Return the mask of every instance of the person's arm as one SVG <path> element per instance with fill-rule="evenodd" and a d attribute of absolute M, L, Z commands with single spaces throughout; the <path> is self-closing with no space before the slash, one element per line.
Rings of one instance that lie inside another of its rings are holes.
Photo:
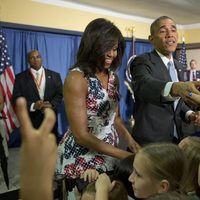
<path fill-rule="evenodd" d="M 124 124 L 119 114 L 119 106 L 117 106 L 115 120 L 115 126 L 118 133 L 119 134 L 123 137 L 127 144 L 129 149 L 133 152 L 135 153 L 140 149 L 140 145 L 134 140 L 132 136 L 127 129 Z"/>
<path fill-rule="evenodd" d="M 54 135 L 50 133 L 55 123 L 55 116 L 54 112 L 50 109 L 45 109 L 45 117 L 39 129 L 34 129 L 32 125 L 27 111 L 27 107 L 26 102 L 24 98 L 18 98 L 16 101 L 16 109 L 18 118 L 21 126 L 20 130 L 22 138 L 22 143 L 20 151 L 20 195 L 23 200 L 42 200 L 44 199 L 49 200 L 53 200 L 53 178 L 55 167 L 57 155 L 57 149 L 56 140 Z"/>
<path fill-rule="evenodd" d="M 162 93 L 165 87 L 167 82 L 165 76 L 167 75 L 161 72 L 165 67 L 160 58 L 157 58 L 156 66 L 155 63 L 152 63 L 150 58 L 153 54 L 154 53 L 150 53 L 142 56 L 136 57 L 131 63 L 131 67 L 130 67 L 134 92 L 136 99 L 136 101 L 140 100 L 141 101 L 148 102 L 155 105 L 161 105 L 166 102 L 168 102 L 164 99 L 162 99 Z M 158 79 L 158 75 L 159 73 L 159 77 Z"/>
<path fill-rule="evenodd" d="M 99 139 L 93 134 L 89 132 L 88 127 L 87 115 L 86 104 L 86 97 L 88 90 L 88 88 L 87 81 L 80 72 L 74 71 L 68 75 L 68 76 L 65 81 L 64 86 L 64 99 L 65 109 L 67 114 L 67 118 L 69 121 L 70 127 L 77 143 L 82 146 L 86 147 L 90 149 L 98 152 L 104 154 L 115 157 L 116 158 L 122 159 L 130 155 L 130 152 L 125 151 L 117 148 Z"/>
<path fill-rule="evenodd" d="M 4 105 L 4 100 L 1 87 L 0 88 L 0 113 L 3 109 Z"/>
<path fill-rule="evenodd" d="M 120 116 L 120 110 L 119 103 L 116 109 L 115 121 L 114 121 L 116 129 L 118 134 L 122 136 L 126 142 L 128 147 L 131 151 L 135 153 L 139 150 L 140 146 L 133 138 L 132 136 L 127 129 L 124 124 Z M 119 90 L 119 80 L 117 75 L 115 75 L 115 81 L 118 92 Z"/>

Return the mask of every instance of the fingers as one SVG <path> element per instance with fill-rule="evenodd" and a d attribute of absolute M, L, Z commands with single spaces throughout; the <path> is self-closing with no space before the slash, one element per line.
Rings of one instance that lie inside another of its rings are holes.
<path fill-rule="evenodd" d="M 95 188 L 100 187 L 104 190 L 104 191 L 109 192 L 112 190 L 114 183 L 112 184 L 110 179 L 108 175 L 104 173 L 102 174 L 100 174 L 97 180 L 95 186 L 97 187 Z"/>
<path fill-rule="evenodd" d="M 200 104 L 200 96 L 199 95 L 192 92 L 186 96 L 186 100 L 185 101 L 191 105 L 196 106 L 198 106 L 199 108 Z"/>
<path fill-rule="evenodd" d="M 194 83 L 196 87 L 200 87 L 200 81 L 193 81 L 193 83 Z"/>
<path fill-rule="evenodd" d="M 200 105 L 200 96 L 196 94 L 192 93 L 192 96 L 191 94 L 190 99 L 196 102 Z"/>
<path fill-rule="evenodd" d="M 89 181 L 90 182 L 94 181 L 98 178 L 99 174 L 98 171 L 97 171 L 94 169 L 87 169 L 84 173 L 82 177 L 84 178 L 84 181 Z"/>
<path fill-rule="evenodd" d="M 116 182 L 117 181 L 112 181 L 111 187 L 110 191 L 112 191 L 115 186 Z"/>
<path fill-rule="evenodd" d="M 23 137 L 30 133 L 30 129 L 33 129 L 32 124 L 29 117 L 27 109 L 27 104 L 25 98 L 21 97 L 17 99 L 16 104 L 16 110 L 17 114 L 20 124 L 21 131 L 22 137 Z"/>
<path fill-rule="evenodd" d="M 46 134 L 50 133 L 54 126 L 56 121 L 55 113 L 52 109 L 46 108 L 44 112 L 45 115 L 42 123 L 40 127 L 41 134 Z"/>
<path fill-rule="evenodd" d="M 200 95 L 200 91 L 199 90 L 200 86 L 200 82 L 196 83 L 195 83 L 193 88 L 192 91 L 194 93 L 198 95 Z"/>

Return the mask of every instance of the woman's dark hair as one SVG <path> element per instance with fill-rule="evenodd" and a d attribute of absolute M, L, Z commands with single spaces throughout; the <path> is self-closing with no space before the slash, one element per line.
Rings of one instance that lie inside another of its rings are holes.
<path fill-rule="evenodd" d="M 113 61 L 111 67 L 114 70 L 121 65 L 122 55 L 123 57 L 125 45 L 124 39 L 119 29 L 111 22 L 107 20 L 102 18 L 98 18 L 90 22 L 87 26 L 83 34 L 80 44 L 77 56 L 77 61 L 74 67 L 78 67 L 83 71 L 85 75 L 89 75 L 87 74 L 93 75 L 97 70 L 101 72 L 104 68 L 105 58 L 105 54 L 106 52 L 111 50 L 116 43 L 117 42 L 118 43 L 117 56 Z"/>
<path fill-rule="evenodd" d="M 113 180 L 118 180 L 122 182 L 126 188 L 127 191 L 129 196 L 133 197 L 135 199 L 137 198 L 134 196 L 134 192 L 133 191 L 131 181 L 130 183 L 128 179 L 131 174 L 133 170 L 133 164 L 134 158 L 135 156 L 133 155 L 131 155 L 127 157 L 119 162 L 115 167 L 114 171 Z"/>

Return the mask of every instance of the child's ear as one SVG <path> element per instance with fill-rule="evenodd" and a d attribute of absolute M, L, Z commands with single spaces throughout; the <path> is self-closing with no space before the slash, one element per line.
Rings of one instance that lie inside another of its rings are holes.
<path fill-rule="evenodd" d="M 159 188 L 158 193 L 164 193 L 169 191 L 170 184 L 169 184 L 168 180 L 165 179 L 161 181 L 160 184 Z"/>

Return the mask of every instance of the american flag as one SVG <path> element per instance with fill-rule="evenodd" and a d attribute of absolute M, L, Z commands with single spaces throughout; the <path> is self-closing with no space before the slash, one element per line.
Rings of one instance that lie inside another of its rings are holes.
<path fill-rule="evenodd" d="M 184 69 L 187 69 L 187 63 L 186 50 L 186 46 L 184 42 L 185 41 L 183 41 L 181 49 L 179 58 L 179 62 L 182 64 Z"/>
<path fill-rule="evenodd" d="M 17 127 L 19 126 L 19 123 L 16 116 L 13 103 L 12 102 L 12 96 L 14 81 L 15 77 L 12 65 L 11 66 L 10 58 L 8 54 L 8 52 L 5 37 L 3 36 L 3 32 L 1 28 L 0 31 L 0 86 L 2 90 L 4 101 L 4 106 L 3 110 L 0 115 L 3 117 L 3 123 L 1 123 L 5 126 L 0 128 L 3 128 L 5 132 L 6 130 L 5 135 L 4 135 L 7 141 L 9 140 L 9 136 L 12 131 Z"/>

